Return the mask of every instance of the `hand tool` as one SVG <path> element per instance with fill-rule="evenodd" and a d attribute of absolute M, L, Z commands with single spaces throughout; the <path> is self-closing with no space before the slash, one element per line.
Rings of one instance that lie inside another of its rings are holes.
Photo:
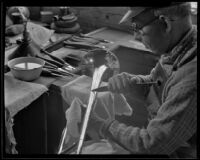
<path fill-rule="evenodd" d="M 45 62 L 45 66 L 52 67 L 53 68 L 57 68 L 57 66 L 46 61 Z"/>
<path fill-rule="evenodd" d="M 109 91 L 108 86 L 101 86 L 103 87 L 96 88 L 91 91 L 102 92 Z M 146 85 L 157 84 L 159 87 L 161 82 L 159 81 L 155 81 L 157 82 L 152 82 L 140 83 L 136 83 L 134 84 L 141 85 Z"/>
<path fill-rule="evenodd" d="M 63 41 L 70 39 L 72 36 L 73 35 L 68 34 L 66 35 L 62 38 L 55 41 L 56 42 L 51 43 L 48 45 L 42 48 L 45 50 L 49 52 L 55 51 L 56 50 L 62 47 L 63 47 Z"/>
<path fill-rule="evenodd" d="M 51 77 L 55 76 L 56 77 L 60 77 L 65 78 L 67 77 L 59 74 L 57 74 L 52 72 L 44 68 L 43 67 L 41 75 L 44 76 Z"/>
<path fill-rule="evenodd" d="M 100 48 L 101 49 L 102 48 L 106 48 L 103 46 L 97 46 L 86 44 L 79 42 L 73 42 L 65 41 L 63 42 L 64 46 L 68 46 L 73 47 L 77 49 L 88 49 L 88 50 Z"/>
<path fill-rule="evenodd" d="M 62 59 L 55 56 L 46 51 L 47 50 L 41 49 L 40 51 L 45 54 L 52 58 L 54 60 L 64 65 L 66 62 Z M 68 65 L 69 65 L 69 64 L 68 63 Z"/>
<path fill-rule="evenodd" d="M 45 58 L 38 55 L 36 55 L 36 57 L 42 59 L 46 61 L 44 62 L 48 62 L 49 65 L 49 63 L 54 65 L 58 67 L 63 67 L 63 64 L 56 61 Z"/>
<path fill-rule="evenodd" d="M 89 44 L 90 45 L 95 45 L 99 43 L 100 43 L 100 41 L 95 39 L 87 38 L 89 37 L 85 37 L 75 36 L 76 35 L 72 36 L 70 40 L 68 41 L 77 42 L 84 42 Z"/>
<path fill-rule="evenodd" d="M 58 69 L 64 71 L 69 72 L 69 69 L 66 68 L 75 69 L 75 68 L 70 65 L 66 65 L 66 66 L 62 64 L 59 62 L 45 58 L 38 55 L 36 55 L 36 57 L 41 59 L 45 60 L 45 64 L 46 64 L 50 66 Z"/>
<path fill-rule="evenodd" d="M 114 42 L 110 41 L 100 38 L 93 37 L 84 35 L 85 34 L 80 33 L 79 35 L 80 37 L 91 38 L 95 40 L 97 40 L 104 43 L 112 43 Z"/>
<path fill-rule="evenodd" d="M 65 76 L 74 76 L 69 73 L 61 71 L 56 69 L 48 68 L 44 67 L 45 69 L 49 69 L 47 70 L 53 73 L 58 74 Z"/>
<path fill-rule="evenodd" d="M 63 67 L 67 66 L 71 68 L 75 68 L 73 67 L 68 63 L 64 61 L 64 60 L 53 55 L 46 51 L 47 50 L 41 49 L 41 52 L 47 55 L 53 59 L 54 60 L 58 62 L 59 63 L 63 64 Z"/>
<path fill-rule="evenodd" d="M 64 58 L 66 58 L 70 60 L 74 60 L 80 62 L 81 62 L 81 59 L 77 57 L 76 57 L 71 54 L 72 55 L 68 55 Z"/>
<path fill-rule="evenodd" d="M 59 68 L 56 66 L 54 67 L 50 65 L 47 65 L 45 64 L 44 68 L 52 70 L 57 71 L 61 73 L 66 74 L 71 76 L 75 76 L 76 75 L 72 73 L 68 70 L 65 70 L 61 68 Z"/>

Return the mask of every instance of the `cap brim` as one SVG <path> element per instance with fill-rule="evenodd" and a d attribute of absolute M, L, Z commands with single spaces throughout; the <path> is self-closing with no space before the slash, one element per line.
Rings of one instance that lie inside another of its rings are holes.
<path fill-rule="evenodd" d="M 133 11 L 129 10 L 128 11 L 122 18 L 119 23 L 119 24 L 123 23 L 128 20 L 131 16 L 132 12 Z"/>
<path fill-rule="evenodd" d="M 134 8 L 127 11 L 127 12 L 122 18 L 119 23 L 120 24 L 125 22 L 129 20 L 133 17 L 134 17 L 146 9 L 147 8 L 141 7 L 132 7 Z"/>

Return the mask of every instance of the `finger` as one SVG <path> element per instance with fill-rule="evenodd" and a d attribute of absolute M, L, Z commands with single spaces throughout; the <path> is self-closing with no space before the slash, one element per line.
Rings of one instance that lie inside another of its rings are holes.
<path fill-rule="evenodd" d="M 122 79 L 122 75 L 118 75 L 117 77 L 116 75 L 115 82 L 114 80 L 116 88 L 116 92 L 119 93 L 124 91 L 123 80 Z"/>
<path fill-rule="evenodd" d="M 120 89 L 121 84 L 119 83 L 121 83 L 119 79 L 120 76 L 118 75 L 117 75 L 113 76 L 113 77 L 109 79 L 109 85 L 110 83 L 109 88 L 109 90 L 112 92 L 117 93 L 121 90 Z"/>
<path fill-rule="evenodd" d="M 131 83 L 130 81 L 131 85 L 137 84 L 139 81 L 137 77 L 135 76 L 131 78 Z"/>
<path fill-rule="evenodd" d="M 130 86 L 130 78 L 129 77 L 125 72 L 121 77 L 123 87 L 124 91 L 128 91 Z"/>

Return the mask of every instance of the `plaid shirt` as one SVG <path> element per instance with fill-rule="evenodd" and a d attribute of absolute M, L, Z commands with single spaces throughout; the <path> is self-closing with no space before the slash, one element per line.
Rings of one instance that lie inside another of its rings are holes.
<path fill-rule="evenodd" d="M 136 127 L 128 126 L 115 120 L 111 122 L 104 124 L 102 128 L 101 133 L 104 137 L 109 137 L 116 140 L 131 151 L 131 153 L 148 154 L 165 154 L 170 155 L 179 148 L 184 145 L 188 145 L 187 141 L 196 133 L 197 121 L 197 115 L 196 111 L 197 107 L 197 59 L 196 55 L 197 49 L 197 30 L 193 27 L 174 49 L 171 52 L 170 56 L 162 56 L 156 66 L 147 77 L 154 80 L 158 79 L 161 80 L 162 84 L 161 86 L 156 88 L 159 101 L 159 107 L 157 108 L 155 116 L 150 120 L 146 128 L 140 128 Z"/>

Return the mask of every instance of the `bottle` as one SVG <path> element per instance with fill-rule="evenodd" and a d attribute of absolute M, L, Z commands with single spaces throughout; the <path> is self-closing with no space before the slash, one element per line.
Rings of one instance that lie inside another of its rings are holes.
<path fill-rule="evenodd" d="M 8 60 L 9 60 L 20 57 L 35 57 L 39 52 L 39 47 L 34 43 L 30 37 L 29 32 L 27 30 L 27 23 L 28 22 L 24 23 L 24 27 L 23 36 L 22 40 L 18 43 L 20 43 L 18 47 L 8 56 Z"/>

